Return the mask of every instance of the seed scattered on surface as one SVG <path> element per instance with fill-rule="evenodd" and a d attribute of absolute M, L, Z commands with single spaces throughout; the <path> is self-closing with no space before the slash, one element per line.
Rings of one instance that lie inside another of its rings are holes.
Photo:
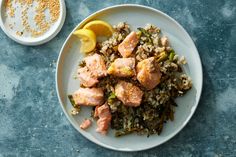
<path fill-rule="evenodd" d="M 14 17 L 15 15 L 15 9 L 12 5 L 12 0 L 6 0 L 5 3 L 5 7 L 7 8 L 7 12 L 10 17 Z"/>
<path fill-rule="evenodd" d="M 21 36 L 23 35 L 23 32 L 18 31 L 17 30 L 16 35 Z"/>

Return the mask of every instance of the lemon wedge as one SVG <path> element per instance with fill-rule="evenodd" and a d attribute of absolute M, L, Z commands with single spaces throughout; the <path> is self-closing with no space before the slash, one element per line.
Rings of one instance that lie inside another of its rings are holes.
<path fill-rule="evenodd" d="M 89 29 L 93 31 L 97 36 L 104 36 L 108 37 L 112 36 L 113 32 L 113 29 L 111 25 L 104 21 L 100 20 L 95 20 L 90 22 L 89 22 L 82 28 L 87 29 Z"/>
<path fill-rule="evenodd" d="M 79 39 L 80 37 L 81 44 L 80 51 L 84 53 L 88 53 L 95 49 L 96 45 L 96 37 L 95 33 L 91 30 L 87 29 L 81 29 L 77 30 L 72 34 L 76 35 Z"/>

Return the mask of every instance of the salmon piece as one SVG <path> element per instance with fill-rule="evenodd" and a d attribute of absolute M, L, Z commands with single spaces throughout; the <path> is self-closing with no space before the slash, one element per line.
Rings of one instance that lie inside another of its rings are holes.
<path fill-rule="evenodd" d="M 91 87 L 95 85 L 97 82 L 98 84 L 98 79 L 92 76 L 91 72 L 89 71 L 87 67 L 82 67 L 84 68 L 79 68 L 77 71 L 78 75 L 78 79 L 79 79 L 81 84 L 86 87 Z"/>
<path fill-rule="evenodd" d="M 129 106 L 136 107 L 140 105 L 142 100 L 143 92 L 143 91 L 139 89 L 140 88 L 136 86 L 131 83 L 123 81 L 120 81 L 115 87 L 115 94 L 119 100 L 120 100 L 125 104 L 123 105 Z"/>
<path fill-rule="evenodd" d="M 104 99 L 104 94 L 102 89 L 100 88 L 81 88 L 79 89 L 71 95 L 68 96 L 73 106 L 80 105 L 90 106 L 94 106 L 101 105 L 103 103 Z"/>
<path fill-rule="evenodd" d="M 94 118 L 97 118 L 98 116 L 98 108 L 101 106 L 96 106 L 94 112 Z"/>
<path fill-rule="evenodd" d="M 118 50 L 122 56 L 123 57 L 125 58 L 130 56 L 137 45 L 139 41 L 137 34 L 134 31 L 132 32 L 128 35 L 126 37 L 122 42 L 122 43 L 119 44 L 118 49 Z"/>
<path fill-rule="evenodd" d="M 107 133 L 111 120 L 112 116 L 108 105 L 107 104 L 106 102 L 105 104 L 97 108 L 97 112 L 99 119 L 97 121 L 97 127 L 96 131 L 104 135 Z"/>
<path fill-rule="evenodd" d="M 86 119 L 81 123 L 80 128 L 84 130 L 90 127 L 92 123 L 91 120 L 87 119 Z"/>
<path fill-rule="evenodd" d="M 101 55 L 95 53 L 95 54 L 92 55 L 84 58 L 84 60 L 86 64 L 86 66 L 91 73 L 93 77 L 98 78 L 102 77 L 107 75 L 106 70 L 106 66 L 104 60 Z"/>
<path fill-rule="evenodd" d="M 160 82 L 161 77 L 162 75 L 160 71 L 160 68 L 156 62 L 155 64 L 155 59 L 154 57 L 150 57 L 150 58 L 144 60 L 138 63 L 136 67 L 137 73 L 137 78 L 140 83 L 141 84 L 146 88 L 149 90 L 150 90 L 156 87 Z"/>
<path fill-rule="evenodd" d="M 79 68 L 77 72 L 78 73 L 78 77 L 82 85 L 86 87 L 91 87 L 98 83 L 98 78 L 105 76 L 106 76 L 106 68 L 105 63 L 101 56 L 97 54 L 94 54 L 94 55 L 86 57 L 84 60 L 85 60 L 86 66 L 82 68 Z"/>
<path fill-rule="evenodd" d="M 134 76 L 135 74 L 135 59 L 133 58 L 119 58 L 117 59 L 112 63 L 108 69 L 107 73 L 110 74 L 120 77 L 127 77 Z"/>

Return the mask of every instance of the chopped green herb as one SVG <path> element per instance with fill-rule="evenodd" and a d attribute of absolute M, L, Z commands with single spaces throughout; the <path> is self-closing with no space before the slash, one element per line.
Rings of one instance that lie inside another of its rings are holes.
<path fill-rule="evenodd" d="M 173 61 L 174 55 L 175 57 L 175 52 L 172 50 L 169 55 L 169 60 L 172 61 Z"/>
<path fill-rule="evenodd" d="M 158 57 L 157 61 L 158 63 L 166 60 L 168 56 L 167 55 L 165 51 L 161 52 L 161 53 Z"/>
<path fill-rule="evenodd" d="M 136 28 L 141 32 L 141 35 L 143 35 L 148 38 L 148 42 L 151 43 L 152 43 L 151 34 L 147 32 L 144 28 L 138 27 L 140 28 Z"/>
<path fill-rule="evenodd" d="M 140 28 L 137 28 L 141 33 L 147 37 L 150 37 L 150 35 L 144 28 L 138 27 Z"/>
<path fill-rule="evenodd" d="M 111 93 L 109 97 L 108 98 L 108 99 L 112 99 L 116 98 L 116 97 L 115 93 Z"/>
<path fill-rule="evenodd" d="M 68 97 L 73 107 L 76 108 L 77 106 L 74 100 L 72 95 L 68 95 Z"/>

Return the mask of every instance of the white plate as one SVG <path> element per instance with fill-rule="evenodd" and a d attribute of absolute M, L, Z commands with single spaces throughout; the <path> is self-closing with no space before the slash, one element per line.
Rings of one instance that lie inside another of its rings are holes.
<path fill-rule="evenodd" d="M 33 37 L 29 34 L 31 33 L 26 32 L 21 36 L 16 34 L 17 31 L 21 31 L 24 30 L 24 26 L 22 25 L 22 21 L 20 17 L 22 16 L 22 8 L 19 3 L 13 3 L 14 8 L 16 8 L 15 11 L 15 15 L 14 17 L 10 17 L 6 16 L 6 10 L 4 6 L 6 0 L 0 0 L 0 25 L 2 29 L 8 37 L 17 42 L 24 45 L 29 45 L 31 46 L 36 45 L 40 45 L 49 41 L 57 35 L 61 29 L 64 23 L 66 15 L 66 9 L 64 0 L 59 0 L 60 4 L 60 14 L 58 20 L 53 24 L 51 26 L 48 31 L 41 35 L 37 37 Z M 35 8 L 37 3 L 33 3 L 33 4 L 29 9 L 27 13 L 30 14 L 35 14 Z M 30 15 L 28 21 L 30 26 L 34 26 L 35 29 L 35 23 L 32 17 Z M 46 19 L 50 17 L 50 13 L 49 12 L 45 12 Z"/>
<path fill-rule="evenodd" d="M 173 19 L 160 11 L 149 7 L 137 5 L 119 5 L 103 9 L 91 15 L 80 23 L 73 31 L 74 31 L 82 26 L 90 20 L 99 19 L 106 21 L 113 25 L 119 22 L 124 21 L 131 25 L 133 29 L 144 26 L 148 23 L 151 23 L 161 28 L 162 32 L 169 37 L 170 43 L 177 53 L 186 57 L 188 64 L 184 68 L 186 73 L 191 76 L 193 83 L 193 88 L 183 97 L 177 99 L 176 101 L 178 105 L 175 115 L 175 120 L 166 124 L 161 135 L 153 135 L 148 138 L 145 136 L 141 136 L 133 134 L 118 138 L 114 137 L 114 132 L 110 130 L 108 135 L 106 136 L 101 135 L 95 131 L 96 127 L 96 123 L 86 131 L 80 130 L 79 125 L 83 119 L 90 117 L 91 108 L 87 107 L 82 107 L 82 111 L 78 116 L 74 117 L 69 114 L 72 107 L 67 97 L 68 93 L 72 93 L 79 88 L 79 81 L 73 79 L 78 63 L 83 57 L 79 51 L 80 44 L 77 38 L 72 35 L 72 32 L 65 42 L 61 50 L 57 65 L 56 79 L 56 83 L 58 95 L 62 109 L 73 126 L 85 137 L 95 143 L 107 148 L 120 151 L 138 151 L 148 149 L 160 145 L 173 137 L 185 126 L 192 116 L 198 104 L 201 95 L 203 78 L 200 58 L 197 50 L 192 40 L 186 31 Z"/>

